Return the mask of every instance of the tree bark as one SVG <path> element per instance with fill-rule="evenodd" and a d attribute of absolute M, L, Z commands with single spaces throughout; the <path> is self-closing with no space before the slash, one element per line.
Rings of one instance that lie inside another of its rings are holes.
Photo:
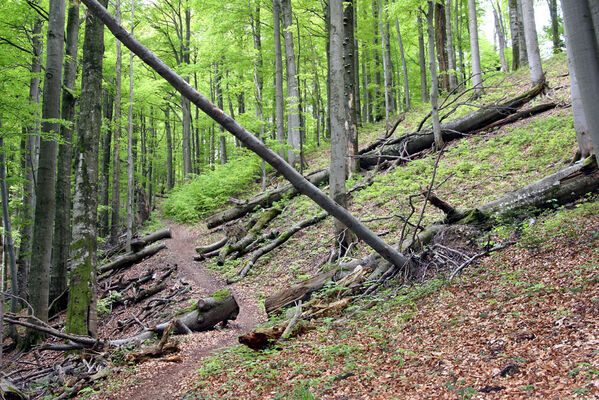
<path fill-rule="evenodd" d="M 4 142 L 3 136 L 0 136 L 0 185 L 2 205 L 2 215 L 5 241 L 4 246 L 4 250 L 8 255 L 9 270 L 11 278 L 10 280 L 11 292 L 12 296 L 10 300 L 10 309 L 12 313 L 17 313 L 18 309 L 18 299 L 19 291 L 16 260 L 14 244 L 12 236 L 11 218 L 9 212 L 9 197 L 6 179 L 6 166 Z M 2 295 L 2 301 L 4 301 L 4 295 Z M 0 330 L 0 337 L 3 333 Z M 0 130 L 1 128 L 1 120 L 0 122 Z"/>
<path fill-rule="evenodd" d="M 399 23 L 397 18 L 395 18 L 396 32 L 397 32 L 399 49 L 401 58 L 403 75 L 404 93 L 404 109 L 406 112 L 411 109 L 411 98 L 409 85 L 407 64 L 406 61 L 401 31 L 399 27 Z"/>
<path fill-rule="evenodd" d="M 50 271 L 53 233 L 53 225 L 55 213 L 55 192 L 57 149 L 57 144 L 51 137 L 58 134 L 60 125 L 57 121 L 60 117 L 60 94 L 62 79 L 62 71 L 64 43 L 65 5 L 64 0 L 51 0 L 50 4 L 47 37 L 47 46 L 44 91 L 42 113 L 43 122 L 41 130 L 44 134 L 40 146 L 40 154 L 36 190 L 36 205 L 30 278 L 29 283 L 30 302 L 34 310 L 35 316 L 46 323 L 48 318 L 49 278 Z M 29 337 L 30 342 L 37 341 L 38 334 L 30 330 Z"/>
<path fill-rule="evenodd" d="M 69 301 L 65 325 L 66 332 L 97 337 L 97 225 L 98 191 L 98 146 L 101 133 L 102 119 L 101 106 L 102 80 L 102 69 L 104 50 L 104 25 L 98 17 L 91 15 L 87 17 L 83 46 L 82 82 L 77 148 L 78 159 L 73 204 L 73 227 L 72 260 L 69 288 Z M 106 6 L 109 0 L 104 0 L 102 5 Z"/>
<path fill-rule="evenodd" d="M 280 157 L 286 159 L 286 153 L 284 148 L 285 144 L 284 117 L 283 83 L 282 50 L 281 51 L 280 33 L 280 0 L 273 0 L 274 39 L 275 49 L 274 48 L 275 56 L 275 108 L 276 138 L 279 146 L 278 153 Z"/>
<path fill-rule="evenodd" d="M 101 17 L 112 32 L 138 54 L 140 58 L 168 81 L 174 87 L 188 98 L 214 120 L 223 126 L 249 148 L 280 172 L 297 190 L 311 198 L 314 202 L 345 225 L 362 240 L 388 261 L 399 268 L 410 263 L 409 259 L 387 244 L 344 208 L 339 206 L 329 197 L 309 182 L 282 159 L 259 140 L 224 112 L 216 107 L 205 97 L 190 86 L 177 74 L 121 27 L 109 13 L 95 0 L 82 0 L 92 12 Z"/>
<path fill-rule="evenodd" d="M 561 53 L 563 44 L 560 38 L 559 27 L 559 20 L 557 8 L 557 0 L 547 0 L 549 8 L 551 20 L 552 33 L 553 53 L 556 54 Z"/>
<path fill-rule="evenodd" d="M 509 5 L 509 17 L 511 37 L 512 53 L 512 70 L 515 71 L 520 68 L 520 36 L 518 12 L 518 0 L 509 0 L 508 7 Z"/>
<path fill-rule="evenodd" d="M 130 51 L 129 68 L 129 105 L 128 109 L 127 164 L 127 197 L 126 210 L 127 214 L 126 235 L 127 250 L 131 251 L 131 242 L 133 234 L 134 213 L 135 169 L 135 158 L 134 154 L 136 143 L 134 143 L 133 120 L 133 108 L 134 92 L 133 77 L 134 53 Z M 131 0 L 131 33 L 133 36 L 134 20 L 135 0 Z"/>
<path fill-rule="evenodd" d="M 457 72 L 456 63 L 455 50 L 453 40 L 453 31 L 452 26 L 451 11 L 452 5 L 451 0 L 446 0 L 445 13 L 445 20 L 447 36 L 447 49 L 448 57 L 449 79 L 449 90 L 453 90 L 457 87 L 457 83 L 456 70 Z"/>
<path fill-rule="evenodd" d="M 519 62 L 520 66 L 523 67 L 528 65 L 528 54 L 526 42 L 526 34 L 523 21 L 522 0 L 516 0 L 517 4 L 518 22 L 517 21 L 519 33 L 518 39 L 519 41 L 519 53 L 520 57 Z"/>
<path fill-rule="evenodd" d="M 346 139 L 347 143 L 346 174 L 348 176 L 359 171 L 359 164 L 355 156 L 359 152 L 358 143 L 358 126 L 357 99 L 355 96 L 355 84 L 356 80 L 355 73 L 356 72 L 354 54 L 355 56 L 354 19 L 354 1 L 350 0 L 343 3 L 343 30 L 344 34 L 343 39 L 343 56 L 344 78 L 344 90 L 346 129 Z"/>
<path fill-rule="evenodd" d="M 502 26 L 501 19 L 501 10 L 497 1 L 495 4 L 492 4 L 493 9 L 493 13 L 495 24 L 495 28 L 496 34 L 498 38 L 499 48 L 499 52 L 501 67 L 501 72 L 509 72 L 507 62 L 505 56 L 505 34 Z"/>
<path fill-rule="evenodd" d="M 114 106 L 113 102 L 114 98 L 110 90 L 106 89 L 104 91 L 104 98 L 102 107 L 104 116 L 104 122 L 107 128 L 102 139 L 102 156 L 100 190 L 101 203 L 102 209 L 99 216 L 100 234 L 102 237 L 106 237 L 109 232 L 109 213 L 108 209 L 109 205 L 110 173 L 110 156 L 112 140 L 113 122 L 113 110 Z M 113 82 L 111 78 L 111 83 Z"/>

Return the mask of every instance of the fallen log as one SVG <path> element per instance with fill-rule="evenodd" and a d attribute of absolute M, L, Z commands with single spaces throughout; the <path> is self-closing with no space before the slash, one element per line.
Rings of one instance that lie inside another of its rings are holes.
<path fill-rule="evenodd" d="M 542 82 L 523 94 L 502 104 L 489 106 L 448 122 L 441 124 L 442 135 L 445 142 L 454 140 L 481 129 L 514 113 L 521 107 L 543 92 L 546 84 Z M 408 157 L 432 147 L 434 143 L 433 130 L 424 130 L 426 131 L 407 134 L 390 141 L 383 141 L 380 147 L 360 154 L 360 167 L 365 168 L 370 168 L 385 160 L 393 160 L 399 157 Z"/>
<path fill-rule="evenodd" d="M 400 246 L 402 250 L 409 248 L 413 251 L 418 251 L 433 240 L 436 234 L 442 231 L 444 227 L 453 224 L 474 225 L 482 229 L 491 229 L 495 221 L 510 218 L 518 219 L 529 216 L 544 209 L 571 203 L 581 198 L 588 193 L 599 191 L 599 170 L 594 156 L 586 159 L 520 189 L 507 193 L 495 200 L 470 210 L 464 211 L 456 210 L 445 203 L 435 201 L 436 205 L 440 205 L 448 211 L 452 210 L 442 223 L 433 224 L 417 235 L 414 240 L 408 239 Z M 335 281 L 341 278 L 347 271 L 351 271 L 359 265 L 370 268 L 374 270 L 367 280 L 372 281 L 385 274 L 386 270 L 393 267 L 374 252 L 364 258 L 340 265 L 337 269 L 317 275 L 298 285 L 285 289 L 265 299 L 265 309 L 268 314 L 301 300 L 307 300 L 313 292 L 322 288 L 329 279 Z"/>
<path fill-rule="evenodd" d="M 207 227 L 211 229 L 225 223 L 239 218 L 251 212 L 255 211 L 256 207 L 263 208 L 269 207 L 275 202 L 280 200 L 285 197 L 293 197 L 299 193 L 290 183 L 274 190 L 265 192 L 247 200 L 244 204 L 222 211 L 207 218 L 206 221 Z M 328 169 L 322 169 L 306 176 L 307 180 L 314 185 L 317 186 L 324 182 L 328 181 L 329 173 Z"/>
<path fill-rule="evenodd" d="M 195 250 L 196 250 L 197 253 L 202 254 L 208 253 L 212 252 L 221 248 L 227 243 L 228 239 L 226 236 L 220 240 L 209 245 L 205 246 L 197 246 Z"/>
<path fill-rule="evenodd" d="M 557 107 L 557 103 L 544 103 L 539 105 L 538 105 L 511 115 L 505 118 L 490 124 L 482 128 L 469 133 L 471 134 L 476 134 L 496 128 L 527 118 L 540 114 L 553 109 Z"/>
<path fill-rule="evenodd" d="M 283 211 L 278 207 L 273 207 L 263 212 L 257 221 L 247 233 L 247 234 L 235 242 L 226 246 L 220 251 L 217 265 L 223 266 L 226 258 L 226 257 L 232 253 L 236 252 L 240 254 L 244 254 L 244 250 L 250 245 L 255 242 L 258 237 L 260 232 L 275 218 Z"/>
<path fill-rule="evenodd" d="M 98 272 L 102 274 L 112 270 L 121 269 L 140 262 L 146 258 L 152 256 L 157 253 L 162 249 L 166 248 L 166 244 L 162 243 L 159 243 L 152 246 L 147 247 L 138 252 L 134 253 L 130 253 L 120 257 L 113 261 L 98 268 Z"/>
<path fill-rule="evenodd" d="M 228 285 L 229 284 L 233 283 L 246 276 L 251 268 L 254 266 L 258 259 L 273 250 L 287 241 L 297 232 L 305 228 L 313 225 L 325 219 L 329 215 L 325 212 L 323 212 L 309 219 L 300 222 L 279 235 L 271 242 L 255 251 L 252 255 L 251 259 L 246 264 L 238 273 L 236 279 L 227 280 Z"/>
<path fill-rule="evenodd" d="M 136 253 L 142 250 L 146 246 L 155 242 L 159 240 L 164 239 L 172 238 L 172 234 L 170 229 L 166 228 L 143 237 L 132 240 L 131 245 L 132 252 Z"/>

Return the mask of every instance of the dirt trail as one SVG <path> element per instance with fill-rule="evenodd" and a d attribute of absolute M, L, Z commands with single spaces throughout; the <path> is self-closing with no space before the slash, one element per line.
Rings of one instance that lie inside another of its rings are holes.
<path fill-rule="evenodd" d="M 166 242 L 168 246 L 162 260 L 178 266 L 178 279 L 184 279 L 191 283 L 195 298 L 206 296 L 221 288 L 227 287 L 231 289 L 240 307 L 238 319 L 230 322 L 227 328 L 193 334 L 182 337 L 181 350 L 178 354 L 181 358 L 180 362 L 175 363 L 156 360 L 151 360 L 139 365 L 133 373 L 122 372 L 108 379 L 123 382 L 116 390 L 106 390 L 94 399 L 141 399 L 148 400 L 172 398 L 182 398 L 186 392 L 196 381 L 195 372 L 202 364 L 202 360 L 212 355 L 215 350 L 231 346 L 237 343 L 237 336 L 250 330 L 259 322 L 265 320 L 265 316 L 259 309 L 252 293 L 242 287 L 227 286 L 223 280 L 208 274 L 203 263 L 194 262 L 195 247 L 201 233 L 167 220 L 167 223 L 174 237 Z M 152 262 L 151 258 L 145 262 Z"/>

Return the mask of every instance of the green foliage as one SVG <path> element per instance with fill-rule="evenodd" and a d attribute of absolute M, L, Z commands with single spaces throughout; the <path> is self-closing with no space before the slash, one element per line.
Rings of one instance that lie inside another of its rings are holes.
<path fill-rule="evenodd" d="M 255 178 L 260 171 L 260 163 L 257 157 L 247 154 L 231 161 L 225 165 L 217 165 L 214 170 L 192 178 L 189 182 L 176 187 L 170 194 L 168 198 L 164 203 L 163 211 L 166 217 L 172 218 L 180 222 L 194 222 L 224 206 L 228 198 L 244 191 L 253 183 Z"/>
<path fill-rule="evenodd" d="M 98 300 L 97 307 L 97 311 L 99 316 L 108 315 L 111 311 L 111 306 L 114 302 L 122 299 L 122 294 L 119 292 L 112 292 L 109 296 Z"/>

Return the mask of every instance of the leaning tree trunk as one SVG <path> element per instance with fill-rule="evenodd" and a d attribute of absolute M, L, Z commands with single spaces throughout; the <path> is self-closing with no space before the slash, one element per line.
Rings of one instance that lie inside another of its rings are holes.
<path fill-rule="evenodd" d="M 47 47 L 42 115 L 43 120 L 42 129 L 43 136 L 41 141 L 36 190 L 36 205 L 30 278 L 29 283 L 30 302 L 32 306 L 36 317 L 47 323 L 48 318 L 49 278 L 50 273 L 54 218 L 55 214 L 55 192 L 57 145 L 53 138 L 59 132 L 60 104 L 64 40 L 65 1 L 61 0 L 50 0 Z M 38 333 L 30 331 L 30 341 L 37 340 Z"/>
<path fill-rule="evenodd" d="M 69 289 L 69 302 L 65 325 L 66 332 L 97 337 L 97 284 L 96 280 L 97 248 L 98 169 L 98 148 L 101 131 L 102 118 L 101 111 L 102 69 L 104 50 L 104 24 L 97 16 L 87 16 L 83 48 L 82 82 L 77 147 L 78 158 L 73 205 L 73 226 L 72 261 Z M 103 0 L 103 5 L 107 6 L 108 0 Z"/>
<path fill-rule="evenodd" d="M 180 92 L 186 96 L 216 122 L 223 126 L 250 149 L 276 169 L 301 193 L 306 195 L 322 208 L 337 219 L 379 254 L 398 268 L 410 263 L 409 259 L 397 251 L 381 239 L 354 216 L 345 209 L 337 204 L 329 197 L 308 181 L 275 153 L 248 131 L 188 84 L 176 73 L 165 64 L 148 49 L 136 40 L 125 30 L 115 20 L 102 5 L 95 0 L 83 0 L 91 12 L 101 17 L 116 37 L 121 40 L 143 60 Z"/>

